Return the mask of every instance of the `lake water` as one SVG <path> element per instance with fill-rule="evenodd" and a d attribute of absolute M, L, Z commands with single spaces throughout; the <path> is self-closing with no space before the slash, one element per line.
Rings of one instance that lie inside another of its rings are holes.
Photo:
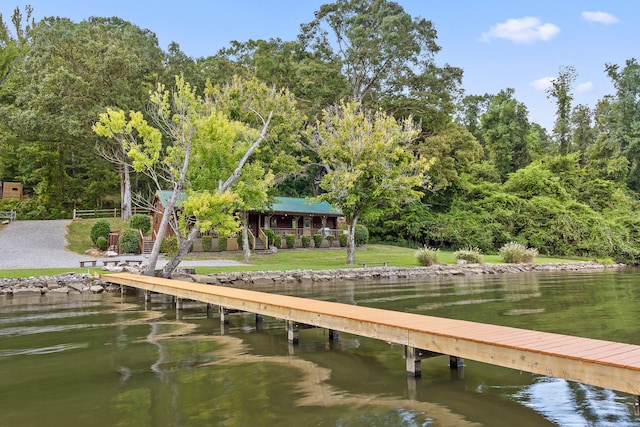
<path fill-rule="evenodd" d="M 256 329 L 253 315 L 232 315 L 229 326 L 221 327 L 217 313 L 211 318 L 203 304 L 189 303 L 179 312 L 160 297 L 148 303 L 135 296 L 99 295 L 91 296 L 0 298 L 0 427 L 59 426 L 402 426 L 640 426 L 640 419 L 634 415 L 632 395 L 469 361 L 461 372 L 448 369 L 448 358 L 440 357 L 422 361 L 422 379 L 406 378 L 401 346 L 341 333 L 338 341 L 330 344 L 326 330 L 318 329 L 300 330 L 300 345 L 288 345 L 282 321 L 266 318 L 262 328 Z M 626 269 L 576 273 L 546 273 L 448 278 L 421 282 L 347 283 L 279 285 L 259 290 L 389 309 L 631 343 L 640 344 L 640 283 L 637 269 Z"/>

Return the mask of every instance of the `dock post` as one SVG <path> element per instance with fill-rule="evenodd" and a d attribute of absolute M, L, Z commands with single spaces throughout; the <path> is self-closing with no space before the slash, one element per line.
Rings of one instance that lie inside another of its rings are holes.
<path fill-rule="evenodd" d="M 634 415 L 639 416 L 640 416 L 640 396 L 636 395 L 634 397 Z"/>
<path fill-rule="evenodd" d="M 220 313 L 220 317 L 221 323 L 226 325 L 227 324 L 229 323 L 229 310 L 224 307 L 220 306 L 219 309 Z"/>
<path fill-rule="evenodd" d="M 464 367 L 464 359 L 460 357 L 454 356 L 449 356 L 450 360 L 449 364 L 451 369 L 459 369 Z"/>
<path fill-rule="evenodd" d="M 333 330 L 334 329 L 329 329 L 328 331 L 329 341 L 337 341 L 339 338 L 339 331 Z"/>
<path fill-rule="evenodd" d="M 176 310 L 180 310 L 184 308 L 184 300 L 181 298 L 176 297 Z"/>
<path fill-rule="evenodd" d="M 408 376 L 415 377 L 421 377 L 421 359 L 420 350 L 416 348 L 409 346 L 404 346 L 404 356 L 406 360 L 406 371 Z"/>
<path fill-rule="evenodd" d="M 150 302 L 151 300 L 151 296 L 149 291 L 145 290 L 144 293 L 144 301 L 146 302 Z"/>
<path fill-rule="evenodd" d="M 213 313 L 213 304 L 208 303 L 206 306 L 206 312 L 207 318 L 211 318 Z"/>
<path fill-rule="evenodd" d="M 286 320 L 286 326 L 288 341 L 289 343 L 296 344 L 299 342 L 299 330 L 298 326 L 296 322 Z"/>
<path fill-rule="evenodd" d="M 264 316 L 261 314 L 256 313 L 255 316 L 256 329 L 261 329 L 263 325 L 264 320 Z"/>

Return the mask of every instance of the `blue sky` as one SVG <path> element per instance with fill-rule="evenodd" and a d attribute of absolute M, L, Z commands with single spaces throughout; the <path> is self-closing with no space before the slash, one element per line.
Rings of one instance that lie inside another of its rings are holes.
<path fill-rule="evenodd" d="M 421 16 L 434 22 L 442 49 L 435 59 L 440 64 L 448 63 L 464 69 L 463 87 L 468 94 L 496 93 L 507 87 L 515 88 L 515 97 L 527 105 L 532 120 L 550 129 L 553 125 L 555 108 L 544 92 L 548 79 L 557 76 L 561 66 L 573 65 L 578 73 L 574 88 L 575 104 L 586 104 L 592 107 L 605 95 L 613 93 L 613 87 L 604 72 L 605 63 L 624 64 L 625 60 L 640 56 L 637 48 L 640 32 L 637 20 L 640 16 L 640 2 L 630 0 L 536 1 L 492 0 L 478 1 L 470 0 L 398 0 L 411 16 Z M 3 0 L 0 7 L 5 22 L 9 20 L 15 6 L 33 5 L 36 20 L 46 16 L 60 16 L 80 21 L 90 16 L 117 16 L 156 33 L 163 50 L 172 41 L 178 42 L 184 52 L 193 57 L 208 56 L 235 40 L 279 38 L 289 41 L 297 36 L 300 24 L 312 20 L 314 11 L 329 1 L 301 0 L 171 1 L 143 1 L 43 0 L 19 1 Z"/>

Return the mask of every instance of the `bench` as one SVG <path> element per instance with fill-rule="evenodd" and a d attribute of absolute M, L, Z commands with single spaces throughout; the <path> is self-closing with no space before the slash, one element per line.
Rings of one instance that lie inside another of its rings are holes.
<path fill-rule="evenodd" d="M 132 259 L 125 259 L 124 262 L 124 264 L 131 265 L 140 265 L 143 261 L 144 260 Z"/>
<path fill-rule="evenodd" d="M 110 264 L 114 264 L 112 265 L 116 266 L 122 261 L 118 260 L 102 260 L 102 262 L 104 266 L 108 266 Z"/>
<path fill-rule="evenodd" d="M 360 264 L 364 267 L 362 268 L 367 268 L 368 265 L 383 265 L 381 266 L 386 267 L 388 266 L 388 262 L 364 262 Z"/>
<path fill-rule="evenodd" d="M 80 267 L 84 267 L 87 265 L 91 265 L 89 266 L 95 267 L 97 262 L 97 260 L 81 260 L 83 261 L 79 261 L 80 265 Z"/>

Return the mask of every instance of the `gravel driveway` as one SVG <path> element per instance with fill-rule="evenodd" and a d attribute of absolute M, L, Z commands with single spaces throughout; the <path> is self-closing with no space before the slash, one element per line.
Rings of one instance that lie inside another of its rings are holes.
<path fill-rule="evenodd" d="M 65 237 L 67 226 L 72 220 L 49 220 L 45 221 L 15 221 L 4 227 L 0 234 L 0 269 L 49 268 L 78 268 L 80 260 L 92 259 L 92 257 L 77 254 L 66 249 L 67 242 Z"/>
<path fill-rule="evenodd" d="M 13 221 L 0 231 L 0 269 L 54 268 L 79 268 L 79 260 L 88 260 L 97 258 L 86 255 L 80 255 L 65 249 L 67 244 L 66 237 L 67 227 L 71 220 L 43 220 L 39 221 Z M 210 266 L 230 266 L 243 264 L 234 261 L 218 260 L 201 260 L 199 261 L 185 261 L 180 264 L 181 267 Z M 165 264 L 166 260 L 158 260 L 158 269 Z M 126 258 L 141 258 L 139 256 Z"/>

